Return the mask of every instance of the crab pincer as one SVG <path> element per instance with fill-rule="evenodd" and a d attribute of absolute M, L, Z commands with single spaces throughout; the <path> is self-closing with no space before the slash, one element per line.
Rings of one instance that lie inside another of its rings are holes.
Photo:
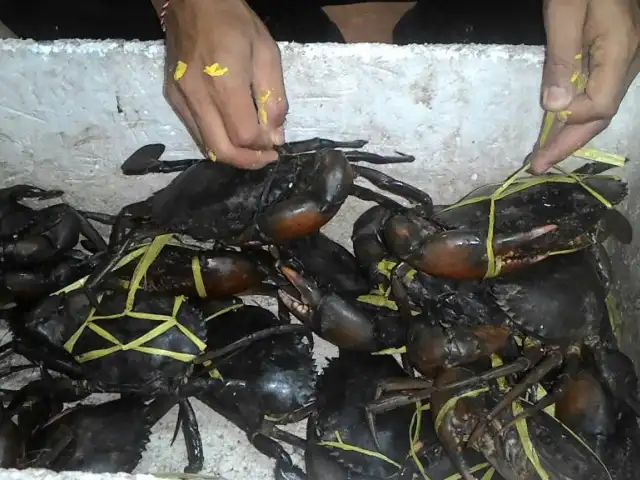
<path fill-rule="evenodd" d="M 341 348 L 370 351 L 376 348 L 376 336 L 375 327 L 367 315 L 341 297 L 334 293 L 324 294 L 312 280 L 307 279 L 290 267 L 281 266 L 281 271 L 297 292 L 293 292 L 286 288 L 279 290 L 278 296 L 283 303 L 297 319 L 307 325 L 315 332 L 326 340 Z"/>
<path fill-rule="evenodd" d="M 384 229 L 384 237 L 389 249 L 401 259 L 413 267 L 429 275 L 458 279 L 480 279 L 486 276 L 510 272 L 545 259 L 549 254 L 526 254 L 526 250 L 518 251 L 536 239 L 555 230 L 557 225 L 551 224 L 533 228 L 529 231 L 505 234 L 497 234 L 493 237 L 491 248 L 488 248 L 488 236 L 480 231 L 464 230 L 437 231 L 435 226 L 426 220 L 398 214 L 388 220 Z"/>

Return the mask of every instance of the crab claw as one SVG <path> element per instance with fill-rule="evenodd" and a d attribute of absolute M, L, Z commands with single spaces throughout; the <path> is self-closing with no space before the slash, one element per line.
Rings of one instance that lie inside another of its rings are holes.
<path fill-rule="evenodd" d="M 415 268 L 429 275 L 459 279 L 482 279 L 487 273 L 489 266 L 489 259 L 487 253 L 487 239 L 484 233 L 467 230 L 453 230 L 435 233 L 433 225 L 427 227 L 417 220 L 401 214 L 392 218 L 386 223 L 384 233 L 385 242 L 394 254 Z M 493 253 L 499 273 L 507 273 L 542 260 L 549 254 L 519 255 L 518 250 L 542 236 L 556 229 L 557 225 L 545 225 L 526 232 L 495 235 L 493 241 Z"/>
<path fill-rule="evenodd" d="M 292 294 L 286 287 L 279 290 L 278 295 L 284 306 L 299 320 L 324 339 L 340 348 L 355 350 L 373 351 L 377 348 L 376 334 L 372 320 L 362 311 L 334 293 L 324 294 L 312 280 L 304 278 L 300 273 L 287 266 L 281 266 L 281 272 L 299 294 L 299 298 Z"/>

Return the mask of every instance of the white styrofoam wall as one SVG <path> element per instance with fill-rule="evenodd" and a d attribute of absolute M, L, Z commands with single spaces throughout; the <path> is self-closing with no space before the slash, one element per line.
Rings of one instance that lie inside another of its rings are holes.
<path fill-rule="evenodd" d="M 519 167 L 535 141 L 542 115 L 538 103 L 542 58 L 541 48 L 516 46 L 415 46 L 315 44 L 311 45 L 281 44 L 287 91 L 291 107 L 287 123 L 288 141 L 319 136 L 338 139 L 364 138 L 371 142 L 366 148 L 385 153 L 397 150 L 417 156 L 416 164 L 389 167 L 384 170 L 431 193 L 437 203 L 450 202 L 479 184 L 498 181 Z M 168 182 L 170 176 L 121 177 L 119 165 L 135 149 L 147 143 L 160 142 L 167 144 L 166 160 L 198 155 L 194 145 L 162 96 L 163 46 L 159 43 L 62 41 L 44 44 L 17 40 L 0 41 L 0 186 L 21 182 L 66 190 L 69 202 L 82 208 L 115 213 L 124 204 L 140 200 Z M 228 478 L 270 478 L 271 462 L 252 452 L 242 434 L 208 412 L 197 410 L 204 439 L 207 472 L 219 473 Z M 635 162 L 640 151 L 640 82 L 635 81 L 609 129 L 595 139 L 592 146 L 631 156 L 632 162 L 623 174 L 632 183 L 626 210 L 636 224 L 640 209 L 637 188 L 640 172 Z M 637 239 L 630 247 L 615 247 L 616 276 L 625 283 L 620 292 L 626 317 L 623 333 L 628 347 L 639 337 L 634 322 L 638 311 L 636 286 L 639 274 L 628 267 L 640 258 Z M 164 418 L 137 472 L 180 471 L 186 460 L 180 437 L 173 448 L 168 448 L 175 419 L 173 414 Z M 348 242 L 352 222 L 367 204 L 350 199 L 339 215 L 324 230 L 335 238 Z M 0 473 L 2 479 L 76 480 L 76 475 L 13 471 Z"/>

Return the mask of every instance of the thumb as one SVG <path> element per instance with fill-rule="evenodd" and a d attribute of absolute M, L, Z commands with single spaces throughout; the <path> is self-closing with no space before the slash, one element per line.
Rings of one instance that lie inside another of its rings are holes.
<path fill-rule="evenodd" d="M 547 44 L 543 74 L 541 98 L 542 107 L 548 111 L 560 111 L 566 109 L 572 101 L 575 94 L 575 88 L 572 84 L 571 79 L 575 72 L 581 71 L 582 60 L 577 55 L 583 51 L 583 32 L 587 8 L 587 0 L 544 0 L 544 17 L 547 40 Z"/>
<path fill-rule="evenodd" d="M 284 124 L 289 107 L 284 85 L 280 51 L 276 42 L 270 39 L 255 46 L 253 54 L 253 79 L 252 84 L 253 94 L 258 112 L 258 117 L 261 124 L 267 129 L 274 144 L 279 145 L 284 144 Z"/>

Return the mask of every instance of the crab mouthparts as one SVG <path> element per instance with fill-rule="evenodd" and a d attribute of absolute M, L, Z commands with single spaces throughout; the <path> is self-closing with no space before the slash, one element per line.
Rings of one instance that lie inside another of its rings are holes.
<path fill-rule="evenodd" d="M 278 296 L 284 305 L 295 317 L 304 322 L 310 319 L 312 312 L 311 307 L 307 305 L 290 293 L 283 289 L 278 289 Z"/>

